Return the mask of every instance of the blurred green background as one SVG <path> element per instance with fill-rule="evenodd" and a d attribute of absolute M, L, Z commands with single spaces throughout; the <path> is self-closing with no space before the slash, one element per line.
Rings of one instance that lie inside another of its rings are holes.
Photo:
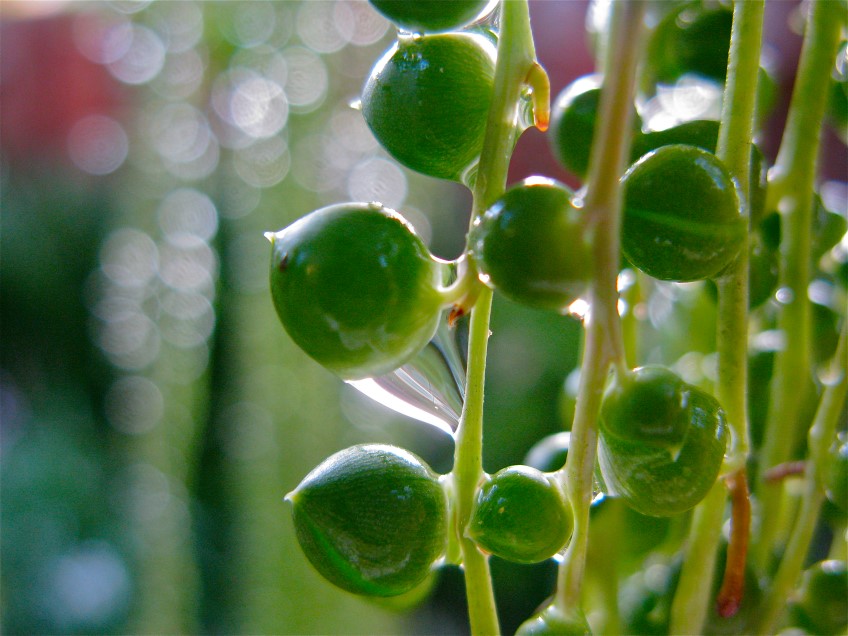
<path fill-rule="evenodd" d="M 318 462 L 343 447 L 369 441 L 400 444 L 420 454 L 442 473 L 451 469 L 452 438 L 370 402 L 296 350 L 276 319 L 267 288 L 268 230 L 277 230 L 316 207 L 347 200 L 377 200 L 403 211 L 440 257 L 454 258 L 461 252 L 471 202 L 466 190 L 404 171 L 384 154 L 352 105 L 370 68 L 396 34 L 363 1 L 207 2 L 120 1 L 4 3 L 2 25 L 0 318 L 3 330 L 0 348 L 2 631 L 6 633 L 462 633 L 467 630 L 461 574 L 451 569 L 438 576 L 429 600 L 410 613 L 401 602 L 379 604 L 338 591 L 316 574 L 297 547 L 285 496 Z M 567 318 L 524 310 L 499 299 L 495 310 L 488 391 L 486 466 L 491 472 L 520 460 L 536 438 L 559 429 L 559 387 L 577 359 L 578 324 Z M 524 567 L 495 563 L 505 629 L 512 629 L 550 592 L 553 566 Z M 574 29 L 582 33 L 584 5 L 575 3 Z"/>

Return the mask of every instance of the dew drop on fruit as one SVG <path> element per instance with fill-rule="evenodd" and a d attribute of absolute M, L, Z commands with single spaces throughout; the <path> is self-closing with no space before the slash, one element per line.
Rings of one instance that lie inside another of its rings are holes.
<path fill-rule="evenodd" d="M 465 364 L 463 343 L 467 333 L 467 319 L 458 319 L 452 328 L 448 325 L 447 318 L 444 313 L 435 335 L 426 347 L 408 363 L 390 373 L 377 377 L 347 382 L 353 387 L 377 402 L 399 413 L 436 427 L 452 436 L 457 429 L 464 402 L 465 388 Z"/>

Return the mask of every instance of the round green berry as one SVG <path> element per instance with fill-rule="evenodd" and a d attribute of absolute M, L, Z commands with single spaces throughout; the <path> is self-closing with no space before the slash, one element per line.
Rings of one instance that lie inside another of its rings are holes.
<path fill-rule="evenodd" d="M 346 203 L 318 209 L 277 233 L 268 235 L 272 242 L 270 277 L 272 297 L 281 322 L 296 344 L 322 365 L 347 380 L 382 375 L 404 364 L 427 344 L 435 332 L 440 317 L 441 299 L 439 294 L 440 268 L 418 236 L 400 214 L 378 204 Z"/>
<path fill-rule="evenodd" d="M 538 563 L 551 557 L 564 547 L 572 533 L 572 520 L 570 511 L 557 487 L 544 473 L 526 466 L 512 466 L 498 472 L 482 485 L 478 493 L 466 533 L 484 550 L 506 560 L 521 563 Z"/>
<path fill-rule="evenodd" d="M 385 17 L 404 30 L 415 33 L 427 33 L 448 31 L 458 29 L 468 24 L 477 18 L 489 4 L 489 0 L 370 0 L 371 5 Z"/>
<path fill-rule="evenodd" d="M 698 0 L 694 2 L 684 2 L 666 15 L 653 30 L 648 44 L 644 69 L 644 82 L 649 93 L 656 83 L 672 84 L 685 74 L 694 74 L 723 84 L 725 80 L 733 14 L 729 5 Z"/>
<path fill-rule="evenodd" d="M 553 472 L 561 469 L 565 464 L 567 457 L 570 440 L 570 432 L 564 431 L 546 436 L 533 445 L 527 453 L 523 463 L 542 472 Z"/>
<path fill-rule="evenodd" d="M 723 460 L 729 434 L 725 413 L 715 398 L 691 385 L 657 376 L 658 386 L 645 388 L 637 381 L 629 385 L 624 384 L 621 393 L 616 389 L 605 397 L 600 421 L 599 464 L 607 491 L 614 496 L 620 496 L 637 511 L 649 516 L 671 516 L 692 508 L 705 496 L 717 479 Z M 650 406 L 663 416 L 657 422 L 643 411 Z"/>
<path fill-rule="evenodd" d="M 553 153 L 561 165 L 574 175 L 582 179 L 587 177 L 590 155 L 593 144 L 595 127 L 598 116 L 602 83 L 602 76 L 597 73 L 579 78 L 564 88 L 552 105 L 549 139 Z M 641 126 L 639 115 L 634 113 L 634 137 L 638 137 Z"/>
<path fill-rule="evenodd" d="M 364 87 L 361 100 L 363 114 L 368 125 L 381 145 L 400 163 L 425 175 L 468 183 L 479 160 L 492 96 L 496 48 L 487 38 L 470 32 L 417 36 L 401 36 L 374 67 Z"/>
<path fill-rule="evenodd" d="M 634 161 L 651 151 L 655 150 L 664 146 L 682 144 L 698 147 L 709 152 L 715 153 L 720 123 L 714 120 L 705 119 L 687 121 L 659 131 L 650 131 L 643 134 L 634 139 L 633 148 L 631 155 Z"/>
<path fill-rule="evenodd" d="M 551 179 L 533 177 L 511 188 L 474 222 L 468 238 L 470 255 L 483 279 L 510 299 L 532 307 L 562 312 L 586 290 L 591 272 L 591 258 L 580 211 L 575 204 L 570 191 L 563 185 Z"/>
<path fill-rule="evenodd" d="M 606 390 L 601 405 L 601 419 L 606 435 L 661 448 L 677 449 L 681 446 L 690 426 L 690 387 L 676 374 L 663 366 L 644 366 L 636 369 L 623 377 L 617 377 Z"/>
<path fill-rule="evenodd" d="M 292 503 L 295 530 L 301 548 L 314 567 L 333 584 L 352 593 L 375 596 L 395 596 L 412 590 L 424 580 L 444 551 L 447 539 L 447 498 L 438 478 L 421 459 L 403 449 L 384 445 L 358 445 L 336 453 L 313 470 L 287 498 Z"/>
<path fill-rule="evenodd" d="M 625 256 L 633 265 L 655 278 L 676 281 L 692 281 L 716 277 L 730 264 L 739 252 L 745 235 L 746 223 L 740 212 L 740 202 L 734 182 L 718 158 L 703 149 L 687 145 L 668 145 L 648 153 L 632 166 L 622 178 L 624 206 L 622 229 L 622 248 Z"/>

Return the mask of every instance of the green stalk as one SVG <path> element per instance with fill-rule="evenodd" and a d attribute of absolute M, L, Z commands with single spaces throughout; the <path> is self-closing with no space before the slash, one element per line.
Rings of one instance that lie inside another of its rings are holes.
<path fill-rule="evenodd" d="M 726 499 L 726 490 L 722 482 L 716 482 L 705 498 L 695 509 L 678 585 L 673 599 L 670 617 L 669 634 L 696 634 L 701 632 L 707 613 L 709 595 L 714 577 L 716 553 L 720 542 Z"/>
<path fill-rule="evenodd" d="M 756 489 L 762 502 L 762 530 L 756 555 L 761 566 L 766 566 L 779 539 L 777 535 L 780 525 L 782 487 L 769 486 L 764 479 L 764 471 L 789 459 L 807 424 L 800 420 L 802 406 L 811 386 L 811 323 L 807 289 L 811 274 L 810 254 L 813 198 L 822 125 L 828 92 L 824 89 L 828 84 L 841 28 L 844 23 L 844 3 L 818 0 L 810 3 L 805 36 L 786 126 L 775 166 L 771 171 L 767 200 L 768 210 L 779 210 L 782 219 L 780 265 L 781 310 L 778 319 L 778 328 L 786 343 L 776 356 L 767 423 Z"/>
<path fill-rule="evenodd" d="M 619 233 L 621 210 L 620 179 L 629 156 L 636 68 L 641 42 L 645 2 L 613 2 L 609 45 L 603 65 L 604 82 L 594 146 L 591 155 L 585 201 L 585 214 L 593 233 L 594 278 L 589 293 L 590 309 L 586 319 L 586 329 L 579 388 L 566 465 L 563 472 L 564 486 L 574 514 L 574 532 L 559 570 L 556 603 L 564 614 L 579 606 L 589 535 L 589 511 L 594 489 L 594 469 L 598 437 L 597 416 L 610 365 L 614 363 L 623 373 L 625 361 L 621 321 L 618 312 L 617 280 L 619 265 Z"/>
<path fill-rule="evenodd" d="M 453 473 L 457 499 L 456 532 L 462 554 L 472 635 L 500 633 L 489 567 L 488 559 L 463 532 L 470 518 L 476 490 L 484 476 L 482 461 L 484 385 L 492 290 L 483 288 L 471 313 L 465 405 L 456 435 L 456 447 Z M 494 91 L 480 163 L 474 187 L 473 219 L 480 215 L 505 189 L 508 168 L 518 131 L 518 109 L 525 80 L 537 66 L 526 0 L 510 0 L 501 4 L 501 24 L 494 84 Z M 537 104 L 537 109 L 547 112 L 547 104 Z"/>
<path fill-rule="evenodd" d="M 797 581 L 803 567 L 825 495 L 822 484 L 824 480 L 823 469 L 827 462 L 829 448 L 835 438 L 837 427 L 848 390 L 848 323 L 843 325 L 835 356 L 828 374 L 831 381 L 826 385 L 808 436 L 808 453 L 800 511 L 784 555 L 759 615 L 760 619 L 756 634 L 768 634 L 774 631 L 775 625 L 785 608 L 787 598 Z"/>
<path fill-rule="evenodd" d="M 748 238 L 746 233 L 738 257 L 717 283 L 719 295 L 717 337 L 718 365 L 717 396 L 725 411 L 731 431 L 731 446 L 725 463 L 729 473 L 728 482 L 733 501 L 732 528 L 724 579 L 718 600 L 718 609 L 721 616 L 734 615 L 741 601 L 750 523 L 750 510 L 745 472 L 749 448 L 747 412 L 748 266 Z M 735 3 L 717 154 L 741 189 L 742 214 L 748 216 L 750 161 L 757 93 L 748 87 L 756 86 L 762 37 L 764 4 L 763 0 L 743 0 Z M 706 499 L 697 506 L 691 529 L 679 585 L 673 602 L 671 633 L 698 633 L 707 614 L 726 498 L 725 489 L 717 484 Z"/>

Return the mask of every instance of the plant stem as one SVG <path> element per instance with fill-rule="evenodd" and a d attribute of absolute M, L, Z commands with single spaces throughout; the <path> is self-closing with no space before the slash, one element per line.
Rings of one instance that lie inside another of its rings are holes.
<path fill-rule="evenodd" d="M 750 505 L 745 471 L 749 448 L 747 408 L 748 272 L 748 238 L 746 232 L 738 256 L 717 283 L 719 294 L 717 336 L 718 366 L 717 396 L 725 411 L 731 431 L 731 445 L 725 465 L 729 470 L 727 481 L 732 501 L 732 530 L 724 578 L 717 602 L 720 616 L 734 615 L 741 601 L 750 523 Z M 740 189 L 741 213 L 748 217 L 750 163 L 756 96 L 748 87 L 756 86 L 762 37 L 764 2 L 760 0 L 735 1 L 717 155 L 724 163 Z M 714 573 L 726 499 L 724 489 L 718 484 L 696 509 L 679 584 L 673 603 L 671 633 L 696 633 L 700 631 L 707 612 Z"/>
<path fill-rule="evenodd" d="M 456 531 L 463 559 L 471 632 L 476 635 L 491 635 L 500 633 L 489 567 L 488 559 L 464 533 L 470 517 L 476 491 L 485 476 L 482 463 L 484 383 L 492 294 L 490 289 L 482 287 L 471 314 L 469 341 L 466 398 L 456 437 L 455 461 L 453 470 L 457 501 Z M 525 79 L 536 64 L 527 0 L 510 0 L 501 4 L 501 21 L 492 106 L 489 113 L 485 138 L 474 189 L 472 221 L 504 192 L 511 153 L 518 135 L 518 108 Z M 534 82 L 540 82 L 537 70 Z"/>
<path fill-rule="evenodd" d="M 730 536 L 723 582 L 717 598 L 719 616 L 727 617 L 735 614 L 741 602 L 750 530 L 750 506 L 746 470 L 749 448 L 747 409 L 748 284 L 748 236 L 746 231 L 739 255 L 727 273 L 718 280 L 718 329 L 717 333 L 718 373 L 717 396 L 727 415 L 732 434 L 730 451 L 727 464 L 731 471 L 726 481 L 732 499 Z M 750 218 L 750 162 L 755 119 L 756 95 L 749 87 L 757 85 L 763 26 L 764 0 L 745 0 L 735 2 L 721 123 L 716 154 L 725 164 L 742 191 L 742 214 Z"/>
<path fill-rule="evenodd" d="M 670 618 L 669 634 L 694 634 L 701 633 L 708 606 L 708 596 L 712 588 L 715 566 L 715 557 L 721 536 L 721 528 L 724 515 L 726 496 L 726 489 L 720 482 L 716 482 L 705 498 L 695 509 L 679 582 L 673 599 Z"/>
<path fill-rule="evenodd" d="M 777 620 L 785 608 L 786 598 L 797 581 L 803 566 L 815 528 L 821 506 L 824 500 L 823 469 L 828 458 L 828 449 L 833 442 L 848 388 L 848 323 L 844 323 L 837 348 L 816 415 L 808 436 L 808 460 L 804 478 L 804 487 L 799 514 L 782 560 L 760 613 L 760 622 L 757 629 L 758 634 L 772 633 Z"/>
<path fill-rule="evenodd" d="M 605 82 L 602 90 L 599 117 L 590 162 L 584 212 L 593 231 L 594 278 L 589 292 L 590 308 L 585 320 L 586 331 L 576 408 L 565 469 L 562 474 L 566 480 L 564 486 L 574 513 L 574 533 L 559 569 L 557 603 L 564 614 L 579 604 L 588 543 L 589 512 L 594 486 L 593 476 L 598 435 L 597 415 L 611 362 L 624 371 L 625 361 L 622 330 L 618 309 L 617 279 L 619 266 L 619 233 L 621 210 L 620 178 L 629 153 L 636 68 L 641 42 L 645 2 L 618 2 L 613 4 L 611 21 L 610 42 L 603 68 Z"/>
<path fill-rule="evenodd" d="M 782 486 L 766 484 L 764 473 L 770 468 L 789 460 L 805 426 L 801 419 L 801 408 L 812 384 L 811 373 L 811 335 L 810 308 L 807 296 L 811 267 L 810 253 L 813 197 L 822 123 L 827 101 L 827 87 L 844 19 L 844 5 L 838 2 L 810 2 L 805 35 L 786 126 L 775 166 L 770 172 L 766 209 L 781 213 L 780 295 L 782 304 L 777 327 L 786 343 L 776 355 L 768 418 L 758 476 L 757 491 L 762 503 L 762 529 L 757 552 L 760 566 L 767 565 L 778 538 Z"/>

